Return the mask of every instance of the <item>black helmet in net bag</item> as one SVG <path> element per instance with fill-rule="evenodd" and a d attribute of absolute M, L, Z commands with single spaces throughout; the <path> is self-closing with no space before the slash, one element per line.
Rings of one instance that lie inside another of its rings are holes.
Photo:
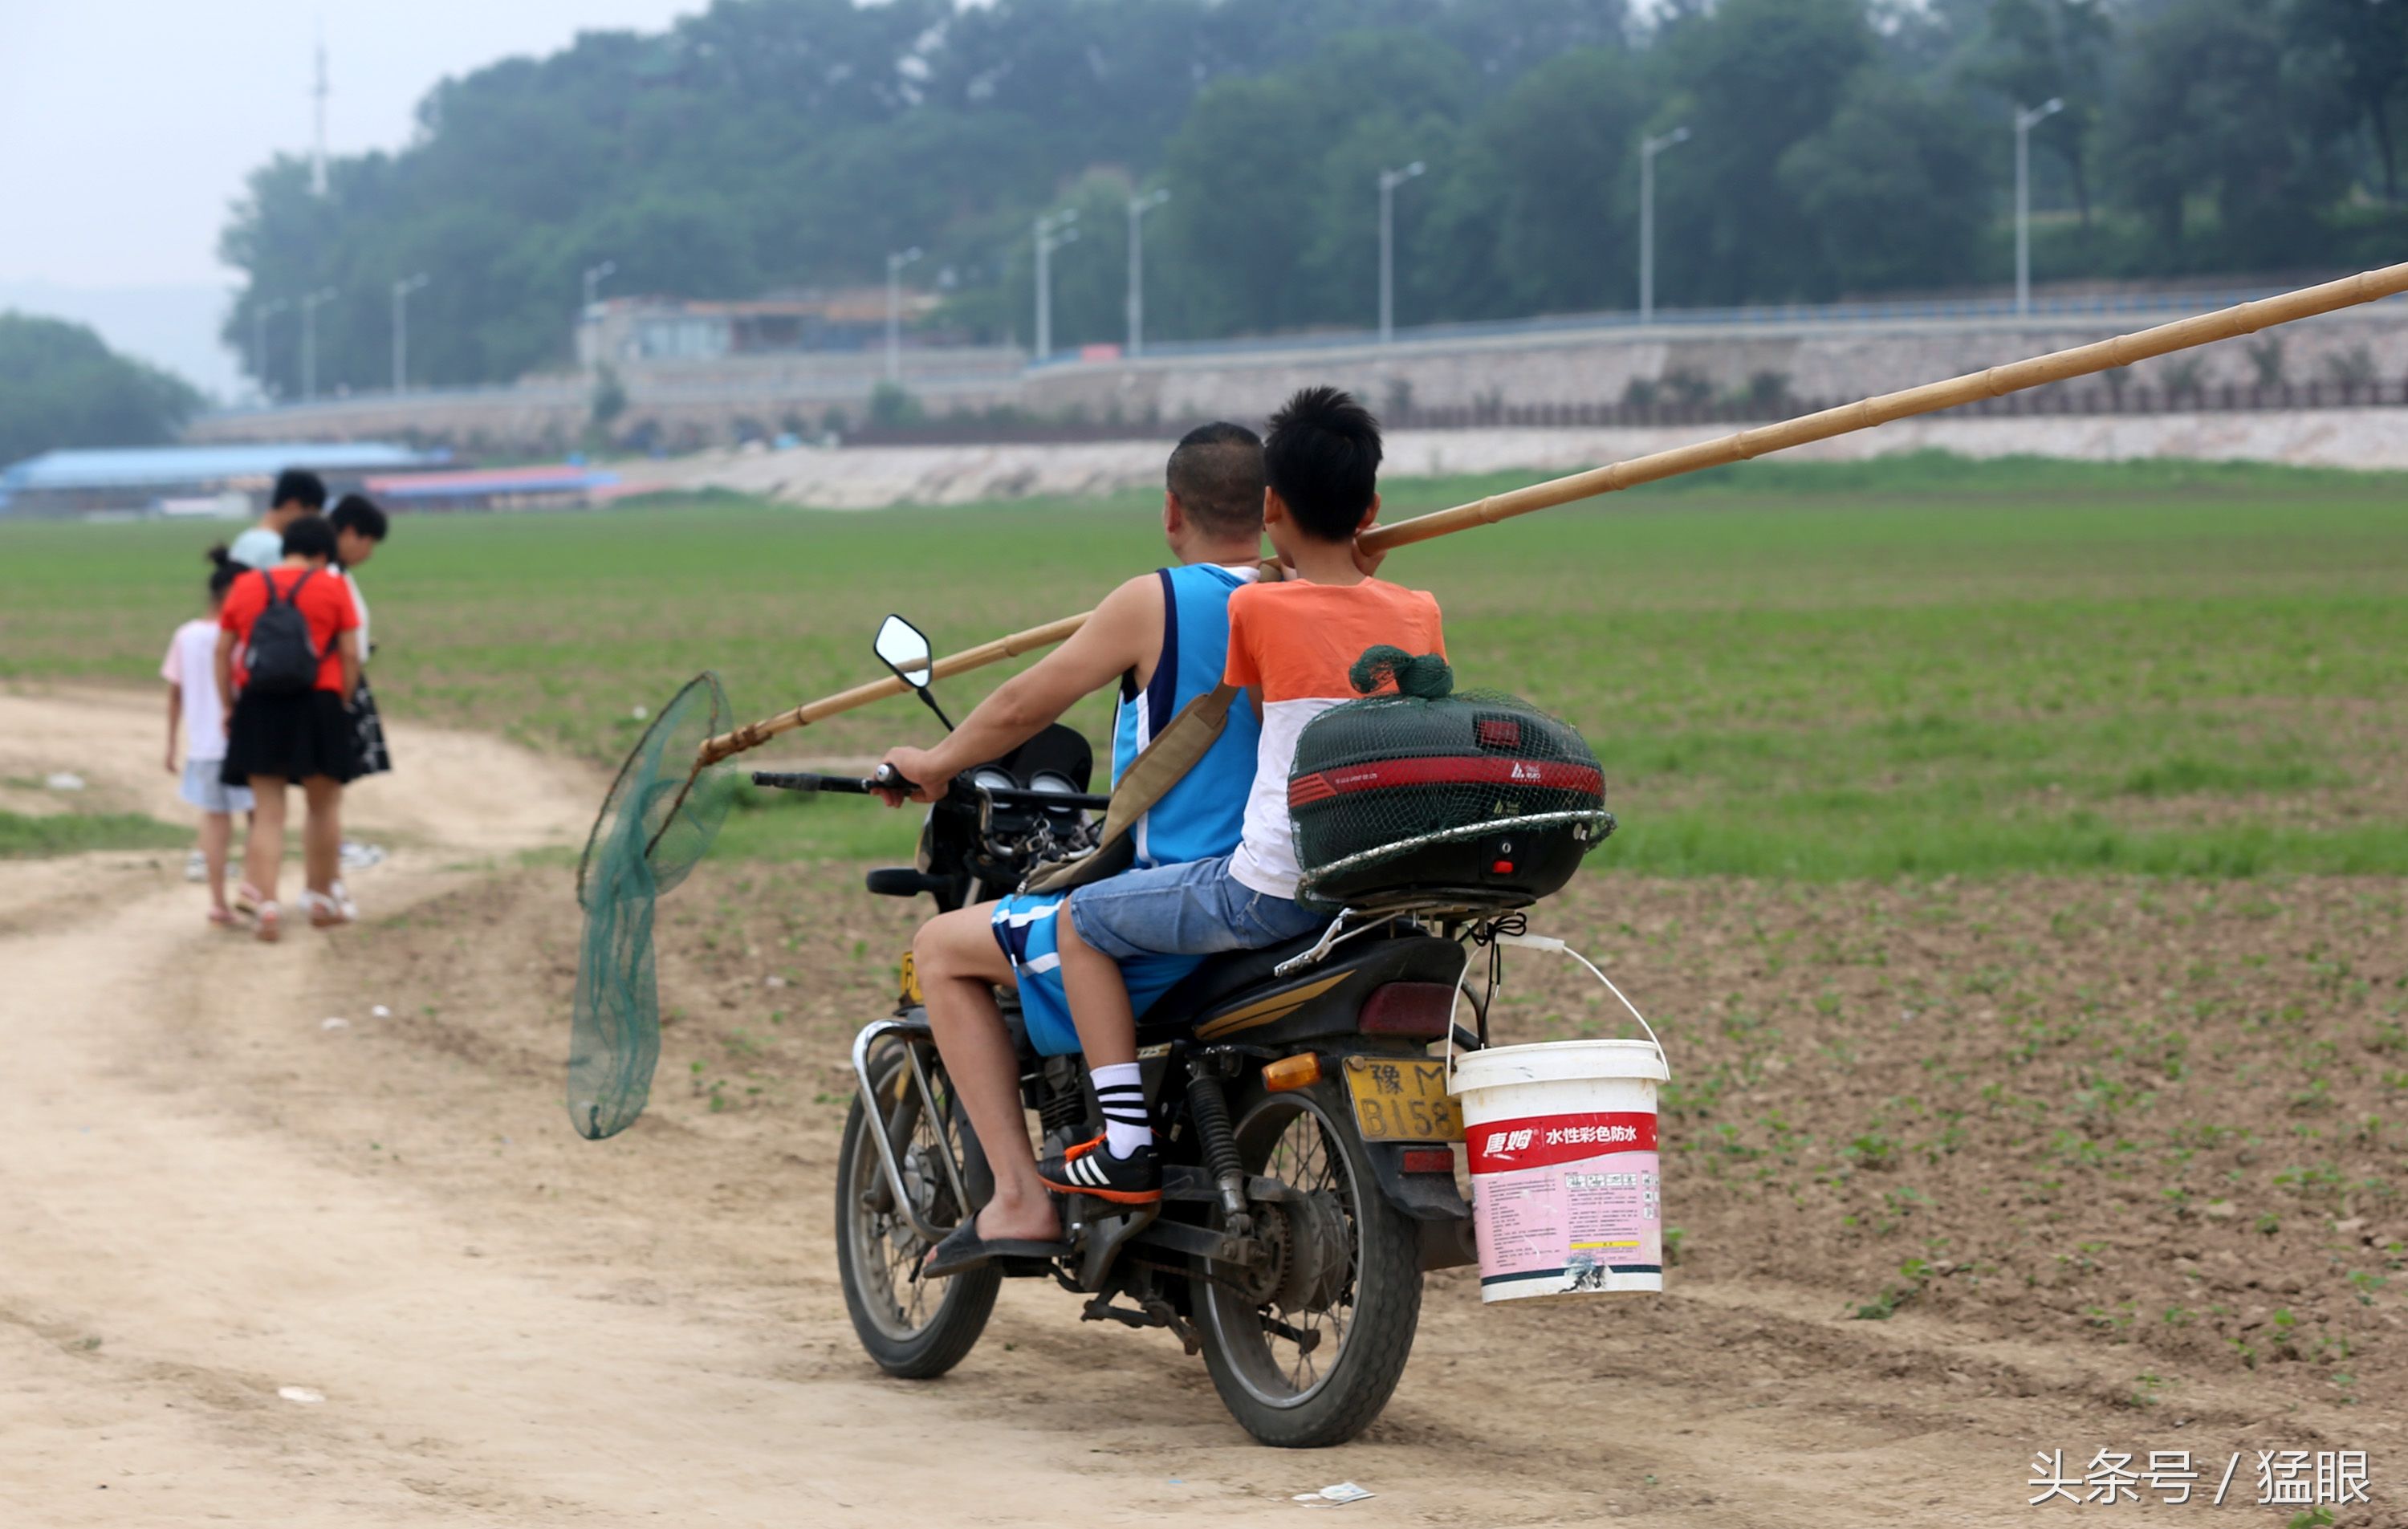
<path fill-rule="evenodd" d="M 1298 900 L 1324 908 L 1380 907 L 1409 903 L 1484 907 L 1524 907 L 1562 888 L 1584 856 L 1614 830 L 1597 759 L 1578 731 L 1515 696 L 1491 692 L 1453 693 L 1452 672 L 1442 658 L 1383 646 L 1367 650 L 1349 674 L 1362 699 L 1339 704 L 1312 719 L 1300 736 L 1289 783 L 1289 806 L 1301 876 Z M 1393 678 L 1395 693 L 1375 694 Z"/>

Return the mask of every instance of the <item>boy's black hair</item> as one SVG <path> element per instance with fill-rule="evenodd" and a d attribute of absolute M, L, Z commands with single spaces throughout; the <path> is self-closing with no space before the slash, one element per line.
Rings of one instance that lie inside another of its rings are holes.
<path fill-rule="evenodd" d="M 288 468 L 280 473 L 269 502 L 271 508 L 298 501 L 308 511 L 316 512 L 322 510 L 327 499 L 327 492 L 322 478 L 308 470 Z"/>
<path fill-rule="evenodd" d="M 242 573 L 248 571 L 243 565 L 233 561 L 227 544 L 220 543 L 208 549 L 206 556 L 212 565 L 208 583 L 208 593 L 213 600 L 222 597 Z"/>
<path fill-rule="evenodd" d="M 380 544 L 388 533 L 388 521 L 385 512 L 364 494 L 351 493 L 340 498 L 327 517 L 330 525 L 338 533 L 348 529 Z"/>
<path fill-rule="evenodd" d="M 1375 497 L 1382 446 L 1380 428 L 1373 416 L 1343 390 L 1323 386 L 1299 390 L 1270 418 L 1264 454 L 1266 477 L 1307 536 L 1325 542 L 1348 541 Z"/>
<path fill-rule="evenodd" d="M 1265 479 L 1262 440 L 1251 429 L 1230 422 L 1215 422 L 1197 427 L 1183 436 L 1170 455 L 1166 469 L 1166 486 L 1202 528 L 1218 539 L 1260 536 Z"/>
<path fill-rule="evenodd" d="M 286 556 L 322 557 L 332 561 L 336 553 L 336 540 L 334 529 L 322 515 L 305 515 L 294 520 L 283 532 L 282 550 Z"/>

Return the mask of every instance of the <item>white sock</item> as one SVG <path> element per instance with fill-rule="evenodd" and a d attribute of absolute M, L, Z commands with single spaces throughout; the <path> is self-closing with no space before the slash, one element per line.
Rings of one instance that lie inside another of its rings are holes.
<path fill-rule="evenodd" d="M 1105 1120 L 1108 1150 L 1113 1157 L 1125 1159 L 1153 1142 L 1154 1136 L 1144 1097 L 1139 1064 L 1133 1062 L 1093 1068 L 1090 1076 Z"/>

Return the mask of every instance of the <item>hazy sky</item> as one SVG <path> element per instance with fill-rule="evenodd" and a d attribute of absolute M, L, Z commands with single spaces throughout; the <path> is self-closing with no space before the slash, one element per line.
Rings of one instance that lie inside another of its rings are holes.
<path fill-rule="evenodd" d="M 328 144 L 335 154 L 406 143 L 416 101 L 440 79 L 510 54 L 554 50 L 589 29 L 659 29 L 703 0 L 0 0 L 0 304 L 85 319 L 112 339 L 222 389 L 232 377 L 210 335 L 235 277 L 216 261 L 216 240 L 248 172 L 280 150 L 304 153 L 311 142 L 313 37 L 322 23 L 329 58 Z"/>

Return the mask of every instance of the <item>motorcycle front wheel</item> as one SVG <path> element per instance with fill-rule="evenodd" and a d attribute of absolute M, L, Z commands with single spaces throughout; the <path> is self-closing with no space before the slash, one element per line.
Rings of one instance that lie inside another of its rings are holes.
<path fill-rule="evenodd" d="M 975 1346 L 991 1314 L 1002 1278 L 992 1266 L 936 1279 L 916 1277 L 929 1246 L 896 1207 L 883 1169 L 870 1116 L 856 1096 L 845 1123 L 838 1162 L 835 1237 L 842 1290 L 852 1322 L 864 1348 L 882 1371 L 905 1379 L 932 1379 L 953 1368 Z M 873 1072 L 881 1098 L 887 1102 L 889 1136 L 910 1193 L 926 1223 L 943 1229 L 971 1211 L 956 1203 L 940 1154 L 951 1150 L 941 1124 L 922 1107 L 918 1090 L 907 1083 L 904 1053 L 896 1049 Z M 949 1095 L 947 1081 L 932 1061 L 930 1083 L 941 1100 Z"/>
<path fill-rule="evenodd" d="M 1199 1272 L 1193 1287 L 1203 1351 L 1214 1386 L 1235 1420 L 1260 1442 L 1284 1448 L 1324 1448 L 1354 1438 L 1378 1417 L 1401 1377 L 1414 1336 L 1423 1288 L 1417 1226 L 1383 1196 L 1343 1097 L 1327 1085 L 1274 1094 L 1255 1084 L 1233 1099 L 1236 1141 L 1247 1173 L 1277 1179 L 1301 1193 L 1302 1200 L 1256 1207 L 1257 1232 L 1271 1250 L 1269 1264 L 1241 1282 Z"/>

